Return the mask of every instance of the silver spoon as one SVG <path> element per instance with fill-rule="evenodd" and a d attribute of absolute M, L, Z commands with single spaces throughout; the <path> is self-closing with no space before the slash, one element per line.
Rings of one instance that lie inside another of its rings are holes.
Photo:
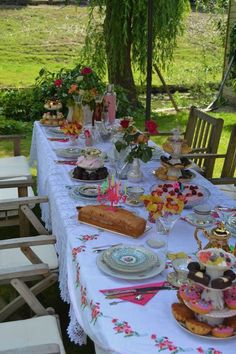
<path fill-rule="evenodd" d="M 114 301 L 109 303 L 109 305 L 115 305 L 123 302 L 127 302 L 129 300 L 122 300 L 118 301 Z M 143 299 L 143 295 L 141 294 L 138 295 L 137 296 L 136 294 L 135 299 L 139 301 Z"/>

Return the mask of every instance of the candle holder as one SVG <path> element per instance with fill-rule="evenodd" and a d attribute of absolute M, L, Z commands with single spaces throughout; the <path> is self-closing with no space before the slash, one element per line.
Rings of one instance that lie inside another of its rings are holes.
<path fill-rule="evenodd" d="M 98 186 L 98 195 L 97 200 L 102 204 L 108 202 L 110 203 L 109 208 L 109 210 L 115 211 L 115 205 L 116 205 L 121 202 L 125 202 L 126 200 L 126 195 L 123 194 L 121 188 L 121 183 L 115 181 L 114 176 L 111 177 L 113 178 L 108 177 L 104 183 L 100 186 Z"/>

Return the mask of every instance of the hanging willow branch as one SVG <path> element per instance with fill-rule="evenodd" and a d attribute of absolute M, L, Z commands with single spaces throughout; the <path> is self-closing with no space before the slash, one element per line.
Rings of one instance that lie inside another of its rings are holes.
<path fill-rule="evenodd" d="M 131 54 L 132 64 L 138 68 L 144 74 L 146 69 L 147 23 L 147 0 L 90 0 L 90 6 L 89 21 L 87 29 L 87 35 L 85 43 L 84 59 L 96 65 L 96 69 L 105 72 L 107 62 L 108 68 L 122 72 L 126 64 L 126 46 L 131 40 Z M 153 3 L 153 57 L 156 63 L 163 66 L 167 64 L 172 58 L 173 50 L 176 45 L 177 36 L 182 33 L 184 26 L 184 19 L 189 9 L 189 0 L 155 0 Z"/>

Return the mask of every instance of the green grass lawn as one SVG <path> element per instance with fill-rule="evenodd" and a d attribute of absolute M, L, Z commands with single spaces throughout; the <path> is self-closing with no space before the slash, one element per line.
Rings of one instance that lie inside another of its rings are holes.
<path fill-rule="evenodd" d="M 36 7 L 26 7 L 11 9 L 0 8 L 0 31 L 1 35 L 0 48 L 0 87 L 12 86 L 21 87 L 32 85 L 40 69 L 45 66 L 50 70 L 57 70 L 63 67 L 73 67 L 80 59 L 80 50 L 84 41 L 87 18 L 87 8 L 70 6 L 63 7 L 51 6 L 38 6 Z M 172 65 L 162 72 L 168 84 L 191 86 L 212 82 L 218 84 L 222 76 L 223 56 L 223 50 L 218 33 L 214 29 L 215 16 L 206 14 L 191 13 L 186 23 L 186 30 L 183 36 L 178 39 Z M 159 85 L 160 81 L 153 73 L 153 85 Z M 138 71 L 135 75 L 138 84 Z"/>

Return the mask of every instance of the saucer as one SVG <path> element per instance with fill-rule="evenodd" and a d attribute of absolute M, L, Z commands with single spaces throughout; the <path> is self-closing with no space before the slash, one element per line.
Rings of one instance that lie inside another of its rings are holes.
<path fill-rule="evenodd" d="M 125 202 L 127 205 L 134 207 L 138 207 L 143 206 L 143 202 L 142 201 L 138 201 L 127 198 Z"/>
<path fill-rule="evenodd" d="M 210 215 L 204 218 L 204 220 L 199 219 L 199 217 L 194 213 L 190 213 L 185 217 L 186 221 L 187 221 L 194 226 L 199 227 L 206 227 L 211 226 L 216 222 L 215 218 L 214 218 Z"/>

